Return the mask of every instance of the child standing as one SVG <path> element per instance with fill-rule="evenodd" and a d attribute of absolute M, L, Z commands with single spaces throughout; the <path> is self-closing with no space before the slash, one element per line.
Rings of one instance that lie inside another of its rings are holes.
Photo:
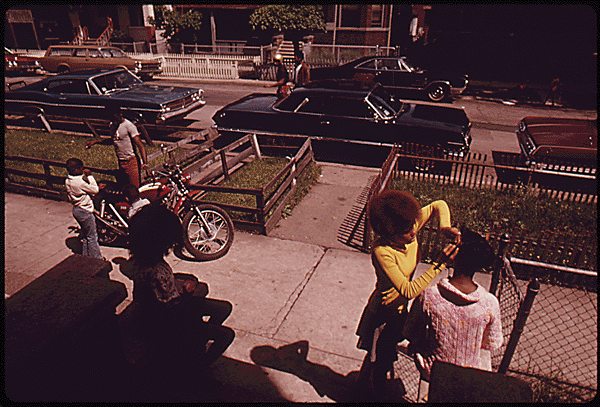
<path fill-rule="evenodd" d="M 93 214 L 94 208 L 91 196 L 99 192 L 98 185 L 88 169 L 84 170 L 84 166 L 82 161 L 76 158 L 70 158 L 66 163 L 67 170 L 69 174 L 65 181 L 65 185 L 68 193 L 69 200 L 73 205 L 73 215 L 80 226 L 80 239 L 82 243 L 82 255 L 102 259 L 99 245 L 95 218 Z"/>
<path fill-rule="evenodd" d="M 360 337 L 357 347 L 368 352 L 364 360 L 356 382 L 358 389 L 372 391 L 374 397 L 383 397 L 387 372 L 391 370 L 396 359 L 396 344 L 403 339 L 402 332 L 407 314 L 406 307 L 410 299 L 417 297 L 442 270 L 447 262 L 455 257 L 461 234 L 457 228 L 451 227 L 450 212 L 446 202 L 438 200 L 422 208 L 413 196 L 407 192 L 392 190 L 386 190 L 373 198 L 369 204 L 368 211 L 369 221 L 375 233 L 379 236 L 374 242 L 371 256 L 377 279 L 376 287 L 370 298 L 361 318 L 356 334 Z M 453 241 L 444 247 L 439 257 L 424 274 L 412 281 L 412 276 L 418 261 L 418 243 L 416 238 L 417 232 L 436 214 L 440 224 L 440 231 Z"/>

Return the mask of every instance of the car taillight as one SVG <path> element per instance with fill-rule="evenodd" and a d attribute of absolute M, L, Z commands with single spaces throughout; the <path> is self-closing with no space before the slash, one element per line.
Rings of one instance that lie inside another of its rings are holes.
<path fill-rule="evenodd" d="M 184 172 L 181 174 L 181 178 L 185 185 L 189 184 L 191 181 L 191 174 L 186 172 Z"/>

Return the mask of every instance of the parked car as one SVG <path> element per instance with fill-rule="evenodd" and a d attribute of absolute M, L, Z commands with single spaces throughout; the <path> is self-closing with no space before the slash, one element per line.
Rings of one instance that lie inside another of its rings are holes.
<path fill-rule="evenodd" d="M 519 123 L 516 133 L 521 153 L 513 153 L 497 151 L 492 151 L 496 173 L 500 182 L 511 184 L 518 183 L 533 185 L 548 189 L 596 195 L 597 191 L 596 171 L 597 167 L 597 120 L 574 119 L 570 118 L 532 117 L 525 117 Z"/>
<path fill-rule="evenodd" d="M 45 71 L 61 73 L 93 69 L 104 69 L 125 68 L 144 79 L 149 79 L 162 72 L 161 63 L 159 59 L 134 59 L 125 54 L 121 49 L 115 47 L 92 45 L 53 45 L 47 49 L 44 56 L 39 60 Z"/>
<path fill-rule="evenodd" d="M 325 81 L 294 89 L 289 96 L 279 101 L 275 94 L 254 93 L 229 104 L 216 112 L 213 118 L 218 130 L 250 133 L 255 132 L 300 135 L 358 141 L 368 144 L 385 145 L 400 144 L 406 142 L 443 148 L 456 154 L 468 153 L 471 141 L 471 124 L 463 109 L 402 102 L 389 95 L 380 84 L 352 81 Z"/>
<path fill-rule="evenodd" d="M 126 69 L 114 70 L 87 70 L 53 76 L 5 93 L 5 112 L 11 114 L 39 114 L 85 118 L 109 119 L 106 115 L 106 107 L 121 107 L 126 117 L 134 119 L 142 118 L 146 122 L 152 124 L 180 117 L 204 105 L 203 89 L 174 86 L 163 86 L 145 83 Z"/>
<path fill-rule="evenodd" d="M 349 79 L 373 81 L 381 83 L 388 92 L 398 97 L 409 96 L 416 91 L 427 96 L 431 101 L 438 102 L 450 97 L 458 97 L 464 92 L 468 83 L 468 76 L 423 70 L 412 65 L 406 57 L 390 57 L 370 56 L 360 58 L 336 67 L 312 68 L 311 73 L 311 80 L 338 79 Z"/>
<path fill-rule="evenodd" d="M 40 74 L 42 68 L 37 59 L 33 57 L 18 54 L 5 47 L 5 74 L 12 75 L 20 75 L 28 73 L 35 73 Z"/>
<path fill-rule="evenodd" d="M 565 118 L 537 117 L 525 117 L 519 123 L 516 133 L 522 156 L 526 159 L 526 164 L 535 163 L 546 163 L 552 161 L 568 162 L 590 167 L 597 167 L 597 120 L 592 120 Z"/>

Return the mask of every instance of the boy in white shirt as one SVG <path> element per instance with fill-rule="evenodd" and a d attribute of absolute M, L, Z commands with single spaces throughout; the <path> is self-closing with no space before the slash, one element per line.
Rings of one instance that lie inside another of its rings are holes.
<path fill-rule="evenodd" d="M 92 198 L 91 196 L 99 192 L 98 186 L 95 180 L 91 175 L 90 170 L 84 168 L 83 162 L 76 158 L 70 158 L 66 163 L 67 170 L 69 174 L 65 181 L 65 184 L 70 202 L 73 204 L 73 215 L 80 226 L 80 239 L 82 243 L 82 255 L 102 259 L 103 257 L 100 251 L 95 218 L 93 213 L 94 209 Z"/>

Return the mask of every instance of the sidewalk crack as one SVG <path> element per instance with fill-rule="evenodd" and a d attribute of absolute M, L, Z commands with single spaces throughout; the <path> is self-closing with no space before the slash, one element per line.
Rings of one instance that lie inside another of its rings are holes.
<path fill-rule="evenodd" d="M 277 326 L 274 332 L 271 336 L 271 338 L 274 338 L 287 318 L 294 306 L 297 301 L 300 297 L 306 286 L 312 277 L 312 276 L 329 250 L 329 248 L 325 247 L 322 249 L 324 250 L 322 254 L 313 267 L 307 272 L 302 280 L 289 295 L 283 307 L 279 310 L 271 321 L 274 322 L 277 318 L 281 311 L 285 310 L 287 306 L 291 303 L 286 313 L 279 324 Z"/>

